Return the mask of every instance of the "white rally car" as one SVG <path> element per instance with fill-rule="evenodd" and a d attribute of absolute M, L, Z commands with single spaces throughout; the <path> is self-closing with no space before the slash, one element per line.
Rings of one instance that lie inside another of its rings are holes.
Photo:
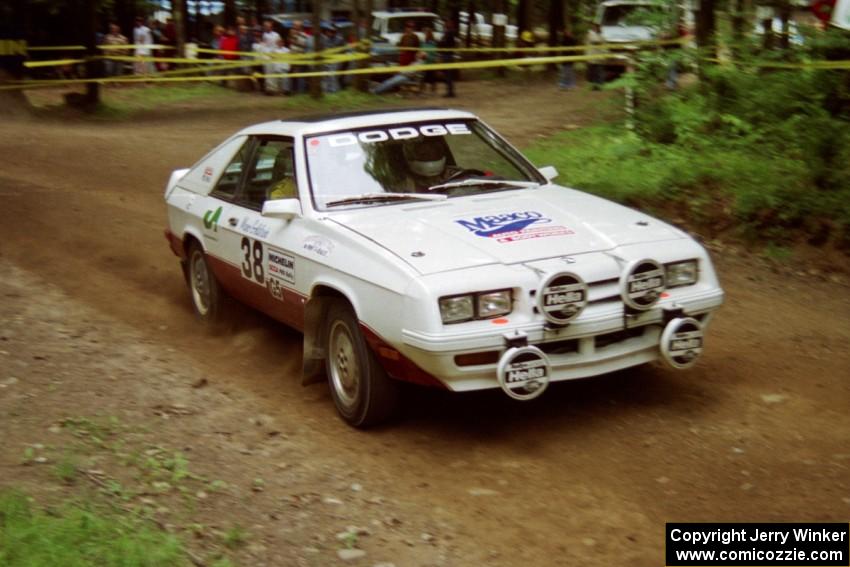
<path fill-rule="evenodd" d="M 174 171 L 167 186 L 168 242 L 184 267 L 195 312 L 206 323 L 221 318 L 225 293 L 303 332 L 303 383 L 327 379 L 339 414 L 353 426 L 368 426 L 389 416 L 397 404 L 399 380 L 460 391 L 496 388 L 519 400 L 537 398 L 550 382 L 592 376 L 662 359 L 677 368 L 690 367 L 702 352 L 704 328 L 724 297 L 707 252 L 686 233 L 646 215 L 585 193 L 553 184 L 554 167 L 537 168 L 472 113 L 444 109 L 420 109 L 340 115 L 269 122 L 244 129 L 222 143 L 191 168 Z"/>

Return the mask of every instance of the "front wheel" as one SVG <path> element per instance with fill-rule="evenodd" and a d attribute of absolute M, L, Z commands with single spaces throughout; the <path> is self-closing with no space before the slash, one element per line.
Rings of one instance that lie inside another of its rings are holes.
<path fill-rule="evenodd" d="M 355 313 L 349 304 L 342 300 L 334 300 L 328 308 L 325 329 L 326 367 L 330 391 L 339 414 L 346 422 L 355 427 L 364 428 L 385 421 L 393 415 L 398 405 L 398 384 L 387 375 L 369 348 L 361 331 Z"/>

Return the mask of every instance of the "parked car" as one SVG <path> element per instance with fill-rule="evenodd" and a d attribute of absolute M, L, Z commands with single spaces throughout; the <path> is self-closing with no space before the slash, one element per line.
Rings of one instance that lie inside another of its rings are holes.
<path fill-rule="evenodd" d="M 636 210 L 552 182 L 558 173 L 551 167 L 536 168 L 511 145 L 472 113 L 443 109 L 404 109 L 266 122 L 237 132 L 191 167 L 173 172 L 164 193 L 168 211 L 167 240 L 183 267 L 195 313 L 202 322 L 212 324 L 224 315 L 228 295 L 303 332 L 303 383 L 326 379 L 339 414 L 350 424 L 361 428 L 388 418 L 397 407 L 400 380 L 459 392 L 497 388 L 516 400 L 540 397 L 550 382 L 594 376 L 662 359 L 674 368 L 690 368 L 702 353 L 704 330 L 724 297 L 706 250 L 684 232 Z"/>
<path fill-rule="evenodd" d="M 599 4 L 595 22 L 600 25 L 602 38 L 605 43 L 622 43 L 653 40 L 657 38 L 660 30 L 660 25 L 666 16 L 667 8 L 662 4 L 645 0 L 605 0 Z"/>
<path fill-rule="evenodd" d="M 424 40 L 424 27 L 430 27 L 434 32 L 435 37 L 438 41 L 442 37 L 443 25 L 441 18 L 436 14 L 430 12 L 412 11 L 376 11 L 372 13 L 373 25 L 373 41 L 397 45 L 404 31 L 405 24 L 409 22 L 413 23 L 416 33 L 420 40 Z"/>

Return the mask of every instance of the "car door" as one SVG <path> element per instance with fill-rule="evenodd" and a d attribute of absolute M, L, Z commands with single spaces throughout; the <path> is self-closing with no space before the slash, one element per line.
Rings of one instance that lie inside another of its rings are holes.
<path fill-rule="evenodd" d="M 238 245 L 238 238 L 234 231 L 238 215 L 234 212 L 237 208 L 234 201 L 241 186 L 254 149 L 255 140 L 246 137 L 241 140 L 241 144 L 223 168 L 210 165 L 202 165 L 204 181 L 213 182 L 212 176 L 216 170 L 222 171 L 207 195 L 199 198 L 197 205 L 192 203 L 192 210 L 203 237 L 203 244 L 213 272 L 220 283 L 230 292 L 239 281 L 233 276 L 238 274 L 235 270 L 233 247 Z"/>
<path fill-rule="evenodd" d="M 228 248 L 231 254 L 230 261 L 239 266 L 240 284 L 234 294 L 240 299 L 273 317 L 297 328 L 301 327 L 303 316 L 303 297 L 296 292 L 297 276 L 296 244 L 302 219 L 285 219 L 262 216 L 262 209 L 265 202 L 272 199 L 298 199 L 298 194 L 294 163 L 294 143 L 292 138 L 273 136 L 255 136 L 249 164 L 246 168 L 227 220 Z"/>

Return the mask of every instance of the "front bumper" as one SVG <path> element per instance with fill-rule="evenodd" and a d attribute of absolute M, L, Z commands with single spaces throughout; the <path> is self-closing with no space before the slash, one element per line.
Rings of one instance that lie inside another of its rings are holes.
<path fill-rule="evenodd" d="M 635 314 L 627 314 L 621 302 L 612 302 L 586 309 L 583 315 L 566 327 L 548 328 L 542 320 L 514 326 L 509 325 L 483 330 L 450 333 L 430 334 L 407 330 L 402 331 L 402 353 L 424 371 L 437 378 L 453 391 L 465 391 L 498 388 L 497 361 L 490 364 L 458 365 L 456 357 L 462 355 L 493 352 L 497 359 L 508 347 L 506 336 L 526 336 L 528 344 L 536 346 L 546 353 L 551 363 L 551 381 L 560 381 L 594 376 L 654 361 L 661 357 L 659 343 L 663 326 L 671 313 L 679 311 L 700 321 L 705 328 L 708 324 L 712 313 L 722 304 L 724 295 L 720 288 L 712 288 L 677 300 L 663 299 L 652 309 Z"/>

